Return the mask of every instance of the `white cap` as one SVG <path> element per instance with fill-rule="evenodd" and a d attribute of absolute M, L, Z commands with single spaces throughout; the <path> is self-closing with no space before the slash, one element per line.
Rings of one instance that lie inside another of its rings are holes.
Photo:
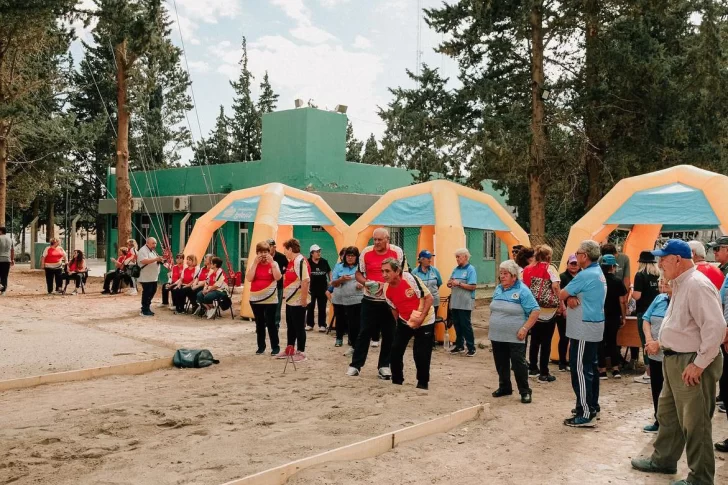
<path fill-rule="evenodd" d="M 321 249 L 320 245 L 314 244 L 310 247 L 310 251 L 309 252 L 311 253 L 315 251 L 320 251 Z"/>

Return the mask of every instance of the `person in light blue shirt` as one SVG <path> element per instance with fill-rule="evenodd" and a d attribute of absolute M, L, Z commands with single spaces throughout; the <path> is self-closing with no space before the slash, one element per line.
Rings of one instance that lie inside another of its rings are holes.
<path fill-rule="evenodd" d="M 333 268 L 331 286 L 333 287 L 332 299 L 336 320 L 336 337 L 335 346 L 340 348 L 343 344 L 343 337 L 347 332 L 350 347 L 345 356 L 353 355 L 354 347 L 360 328 L 361 303 L 363 295 L 362 286 L 355 278 L 359 263 L 359 250 L 354 246 L 342 249 L 342 261 Z"/>
<path fill-rule="evenodd" d="M 576 397 L 575 416 L 564 421 L 565 425 L 573 427 L 593 427 L 596 423 L 596 415 L 600 410 L 599 404 L 598 349 L 603 336 L 604 326 L 604 305 L 607 289 L 605 276 L 598 263 L 600 252 L 599 244 L 592 240 L 584 240 L 575 254 L 579 265 L 582 269 L 560 293 L 560 297 L 568 306 L 567 315 L 566 335 L 570 340 L 570 363 L 572 384 Z"/>
<path fill-rule="evenodd" d="M 474 307 L 477 276 L 475 268 L 469 263 L 470 253 L 466 248 L 460 248 L 455 253 L 457 265 L 453 270 L 447 285 L 451 290 L 449 305 L 450 314 L 456 331 L 456 339 L 455 346 L 451 351 L 452 355 L 465 351 L 464 343 L 467 347 L 467 357 L 473 357 L 476 353 L 471 317 Z"/>
<path fill-rule="evenodd" d="M 433 305 L 436 316 L 437 314 L 440 303 L 439 288 L 443 282 L 439 270 L 435 267 L 431 265 L 432 259 L 434 255 L 427 249 L 420 251 L 418 258 L 419 265 L 412 270 L 412 274 L 420 278 L 430 292 L 433 297 Z"/>
<path fill-rule="evenodd" d="M 663 279 L 659 279 L 659 293 L 642 316 L 642 322 L 638 322 L 642 325 L 645 337 L 645 353 L 649 354 L 650 381 L 655 417 L 657 416 L 658 400 L 663 387 L 664 379 L 662 364 L 664 356 L 658 340 L 660 328 L 667 311 L 672 293 L 672 287 Z M 650 433 L 657 433 L 659 430 L 659 424 L 656 418 L 654 423 L 643 428 L 644 431 Z"/>
<path fill-rule="evenodd" d="M 540 309 L 538 303 L 528 287 L 519 278 L 520 267 L 513 261 L 507 260 L 500 264 L 499 271 L 500 284 L 496 287 L 490 306 L 489 337 L 496 368 L 499 376 L 499 388 L 491 394 L 496 398 L 513 394 L 510 373 L 512 366 L 522 403 L 530 403 L 532 392 L 528 383 L 528 366 L 526 360 L 526 346 L 525 339 L 528 332 L 537 322 Z"/>

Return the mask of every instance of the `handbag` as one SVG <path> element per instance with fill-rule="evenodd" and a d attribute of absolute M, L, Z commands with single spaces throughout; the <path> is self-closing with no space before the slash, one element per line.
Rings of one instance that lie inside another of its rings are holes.
<path fill-rule="evenodd" d="M 542 271 L 540 275 L 532 275 L 529 287 L 537 302 L 541 308 L 558 308 L 559 304 L 559 297 L 554 293 L 547 265 L 541 265 Z"/>

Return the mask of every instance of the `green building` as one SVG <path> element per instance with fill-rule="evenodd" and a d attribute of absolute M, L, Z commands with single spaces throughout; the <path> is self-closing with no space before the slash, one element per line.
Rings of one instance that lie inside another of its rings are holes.
<path fill-rule="evenodd" d="M 176 168 L 131 174 L 132 193 L 134 198 L 133 237 L 141 244 L 146 237 L 152 236 L 162 241 L 166 233 L 174 252 L 183 249 L 196 220 L 232 191 L 277 182 L 320 195 L 346 223 L 351 224 L 387 191 L 413 184 L 412 173 L 403 169 L 354 163 L 345 161 L 347 117 L 341 114 L 312 108 L 302 108 L 266 114 L 263 118 L 262 161 Z M 479 283 L 495 283 L 497 265 L 508 253 L 492 231 L 466 230 L 467 246 L 472 255 L 471 262 L 477 269 Z M 252 224 L 228 222 L 219 230 L 209 250 L 225 259 L 225 246 L 234 271 L 243 271 L 249 251 L 249 237 L 252 233 Z M 296 226 L 293 235 L 300 240 L 304 251 L 314 242 L 322 247 L 324 257 L 332 262 L 337 259 L 333 239 L 320 227 Z M 107 215 L 107 256 L 117 255 L 117 233 L 116 202 L 110 197 L 99 202 L 99 212 Z M 403 247 L 410 262 L 415 262 L 419 228 L 390 228 L 392 243 Z M 505 206 L 504 197 L 491 187 L 490 181 L 483 181 L 483 190 Z M 107 186 L 112 194 L 116 194 L 116 178 L 111 170 L 108 175 Z"/>

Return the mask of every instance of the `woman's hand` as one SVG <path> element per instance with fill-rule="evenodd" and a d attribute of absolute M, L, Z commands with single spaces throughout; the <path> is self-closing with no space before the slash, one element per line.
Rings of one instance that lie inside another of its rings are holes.
<path fill-rule="evenodd" d="M 580 303 L 578 299 L 578 298 L 572 296 L 568 298 L 566 302 L 569 309 L 574 309 L 578 307 Z"/>
<path fill-rule="evenodd" d="M 660 348 L 660 345 L 658 341 L 654 340 L 651 341 L 646 343 L 645 347 L 645 351 L 646 351 L 648 355 L 655 355 L 659 352 Z"/>
<path fill-rule="evenodd" d="M 528 329 L 524 328 L 526 327 L 521 327 L 517 333 L 517 336 L 518 340 L 522 341 L 525 340 L 526 337 L 528 333 Z"/>

